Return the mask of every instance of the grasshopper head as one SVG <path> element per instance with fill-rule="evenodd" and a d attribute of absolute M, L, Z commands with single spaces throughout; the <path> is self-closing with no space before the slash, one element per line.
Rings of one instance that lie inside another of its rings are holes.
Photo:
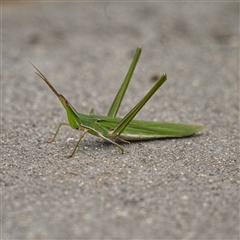
<path fill-rule="evenodd" d="M 67 113 L 68 118 L 70 126 L 74 129 L 78 129 L 81 127 L 80 120 L 78 114 L 78 113 L 68 101 L 63 95 L 59 94 L 46 77 L 42 74 L 38 68 L 31 63 L 30 64 L 38 71 L 36 72 L 35 72 L 40 78 L 44 80 L 49 87 L 59 99 L 65 109 Z"/>

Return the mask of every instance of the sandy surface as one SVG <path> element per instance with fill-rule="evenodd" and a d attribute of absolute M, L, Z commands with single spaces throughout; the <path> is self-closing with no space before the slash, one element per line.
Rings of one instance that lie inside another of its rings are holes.
<path fill-rule="evenodd" d="M 237 156 L 239 153 L 239 3 L 165 3 L 126 3 L 83 2 L 67 3 L 60 2 L 12 3 L 3 2 L 1 6 L 2 23 L 1 135 L 1 239 L 199 239 L 239 239 L 239 181 Z M 59 123 L 66 120 L 66 115 L 60 103 L 44 82 L 34 74 L 34 70 L 28 61 L 33 62 L 48 78 L 60 93 L 66 97 L 79 112 L 88 113 L 93 107 L 96 114 L 106 114 L 125 75 L 137 46 L 144 49 L 118 116 L 124 116 L 144 95 L 154 83 L 154 76 L 167 72 L 168 80 L 135 118 L 148 120 L 204 124 L 208 128 L 201 135 L 190 138 L 161 140 L 123 144 L 126 153 L 122 155 L 117 147 L 91 135 L 86 136 L 72 159 L 66 159 L 78 138 L 79 133 L 67 127 L 63 128 L 54 144 L 47 144 L 43 141 L 51 138 Z"/>

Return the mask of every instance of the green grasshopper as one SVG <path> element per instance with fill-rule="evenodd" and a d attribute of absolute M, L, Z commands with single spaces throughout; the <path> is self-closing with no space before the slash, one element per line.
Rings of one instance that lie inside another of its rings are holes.
<path fill-rule="evenodd" d="M 70 125 L 73 129 L 83 131 L 72 152 L 67 158 L 69 158 L 73 156 L 80 142 L 86 133 L 88 132 L 93 135 L 100 137 L 109 142 L 115 145 L 124 153 L 124 148 L 111 139 L 119 140 L 123 142 L 130 143 L 129 141 L 137 141 L 154 139 L 175 137 L 183 137 L 190 136 L 203 130 L 204 126 L 200 125 L 182 124 L 163 122 L 157 122 L 138 120 L 132 120 L 135 116 L 152 96 L 162 85 L 167 79 L 167 75 L 164 73 L 152 88 L 135 107 L 122 118 L 116 117 L 123 98 L 141 53 L 141 48 L 138 47 L 126 76 L 111 106 L 107 116 L 95 115 L 93 109 L 90 112 L 90 114 L 83 114 L 76 111 L 75 109 L 63 95 L 59 94 L 47 79 L 40 71 L 40 70 L 31 63 L 30 64 L 37 70 L 36 74 L 46 82 L 46 83 L 59 99 L 66 111 L 68 118 L 68 122 L 64 122 L 60 123 L 53 137 L 49 142 L 53 142 L 58 134 L 60 129 L 64 125 Z"/>

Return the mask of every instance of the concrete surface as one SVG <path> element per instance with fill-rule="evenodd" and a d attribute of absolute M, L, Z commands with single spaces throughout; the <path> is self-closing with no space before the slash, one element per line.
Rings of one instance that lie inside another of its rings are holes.
<path fill-rule="evenodd" d="M 239 139 L 239 3 L 229 2 L 174 2 L 114 2 L 1 2 L 2 27 L 1 134 L 1 239 L 208 239 L 239 239 L 239 177 L 238 173 Z M 52 83 L 80 112 L 87 113 L 94 107 L 96 114 L 106 114 L 111 103 L 125 75 L 135 50 L 140 45 L 144 50 L 122 105 L 119 115 L 124 116 L 154 84 L 154 76 L 167 72 L 168 80 L 136 117 L 140 119 L 204 124 L 208 128 L 201 135 L 190 138 L 161 140 L 124 144 L 126 153 L 122 156 L 118 148 L 90 135 L 86 136 L 72 159 L 64 158 L 71 150 L 80 134 L 67 127 L 63 128 L 54 144 L 45 144 L 44 140 L 50 139 L 60 122 L 66 120 L 66 115 L 60 103 L 44 82 L 34 74 L 34 70 L 28 61 L 34 63 L 48 78 Z"/>

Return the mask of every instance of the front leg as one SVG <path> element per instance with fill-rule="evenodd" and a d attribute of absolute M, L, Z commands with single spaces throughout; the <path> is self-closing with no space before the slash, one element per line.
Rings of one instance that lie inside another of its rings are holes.
<path fill-rule="evenodd" d="M 47 143 L 50 143 L 54 141 L 56 137 L 57 136 L 61 126 L 65 125 L 69 126 L 69 123 L 67 122 L 63 122 L 61 123 L 60 123 L 52 139 L 48 141 L 44 141 Z"/>

